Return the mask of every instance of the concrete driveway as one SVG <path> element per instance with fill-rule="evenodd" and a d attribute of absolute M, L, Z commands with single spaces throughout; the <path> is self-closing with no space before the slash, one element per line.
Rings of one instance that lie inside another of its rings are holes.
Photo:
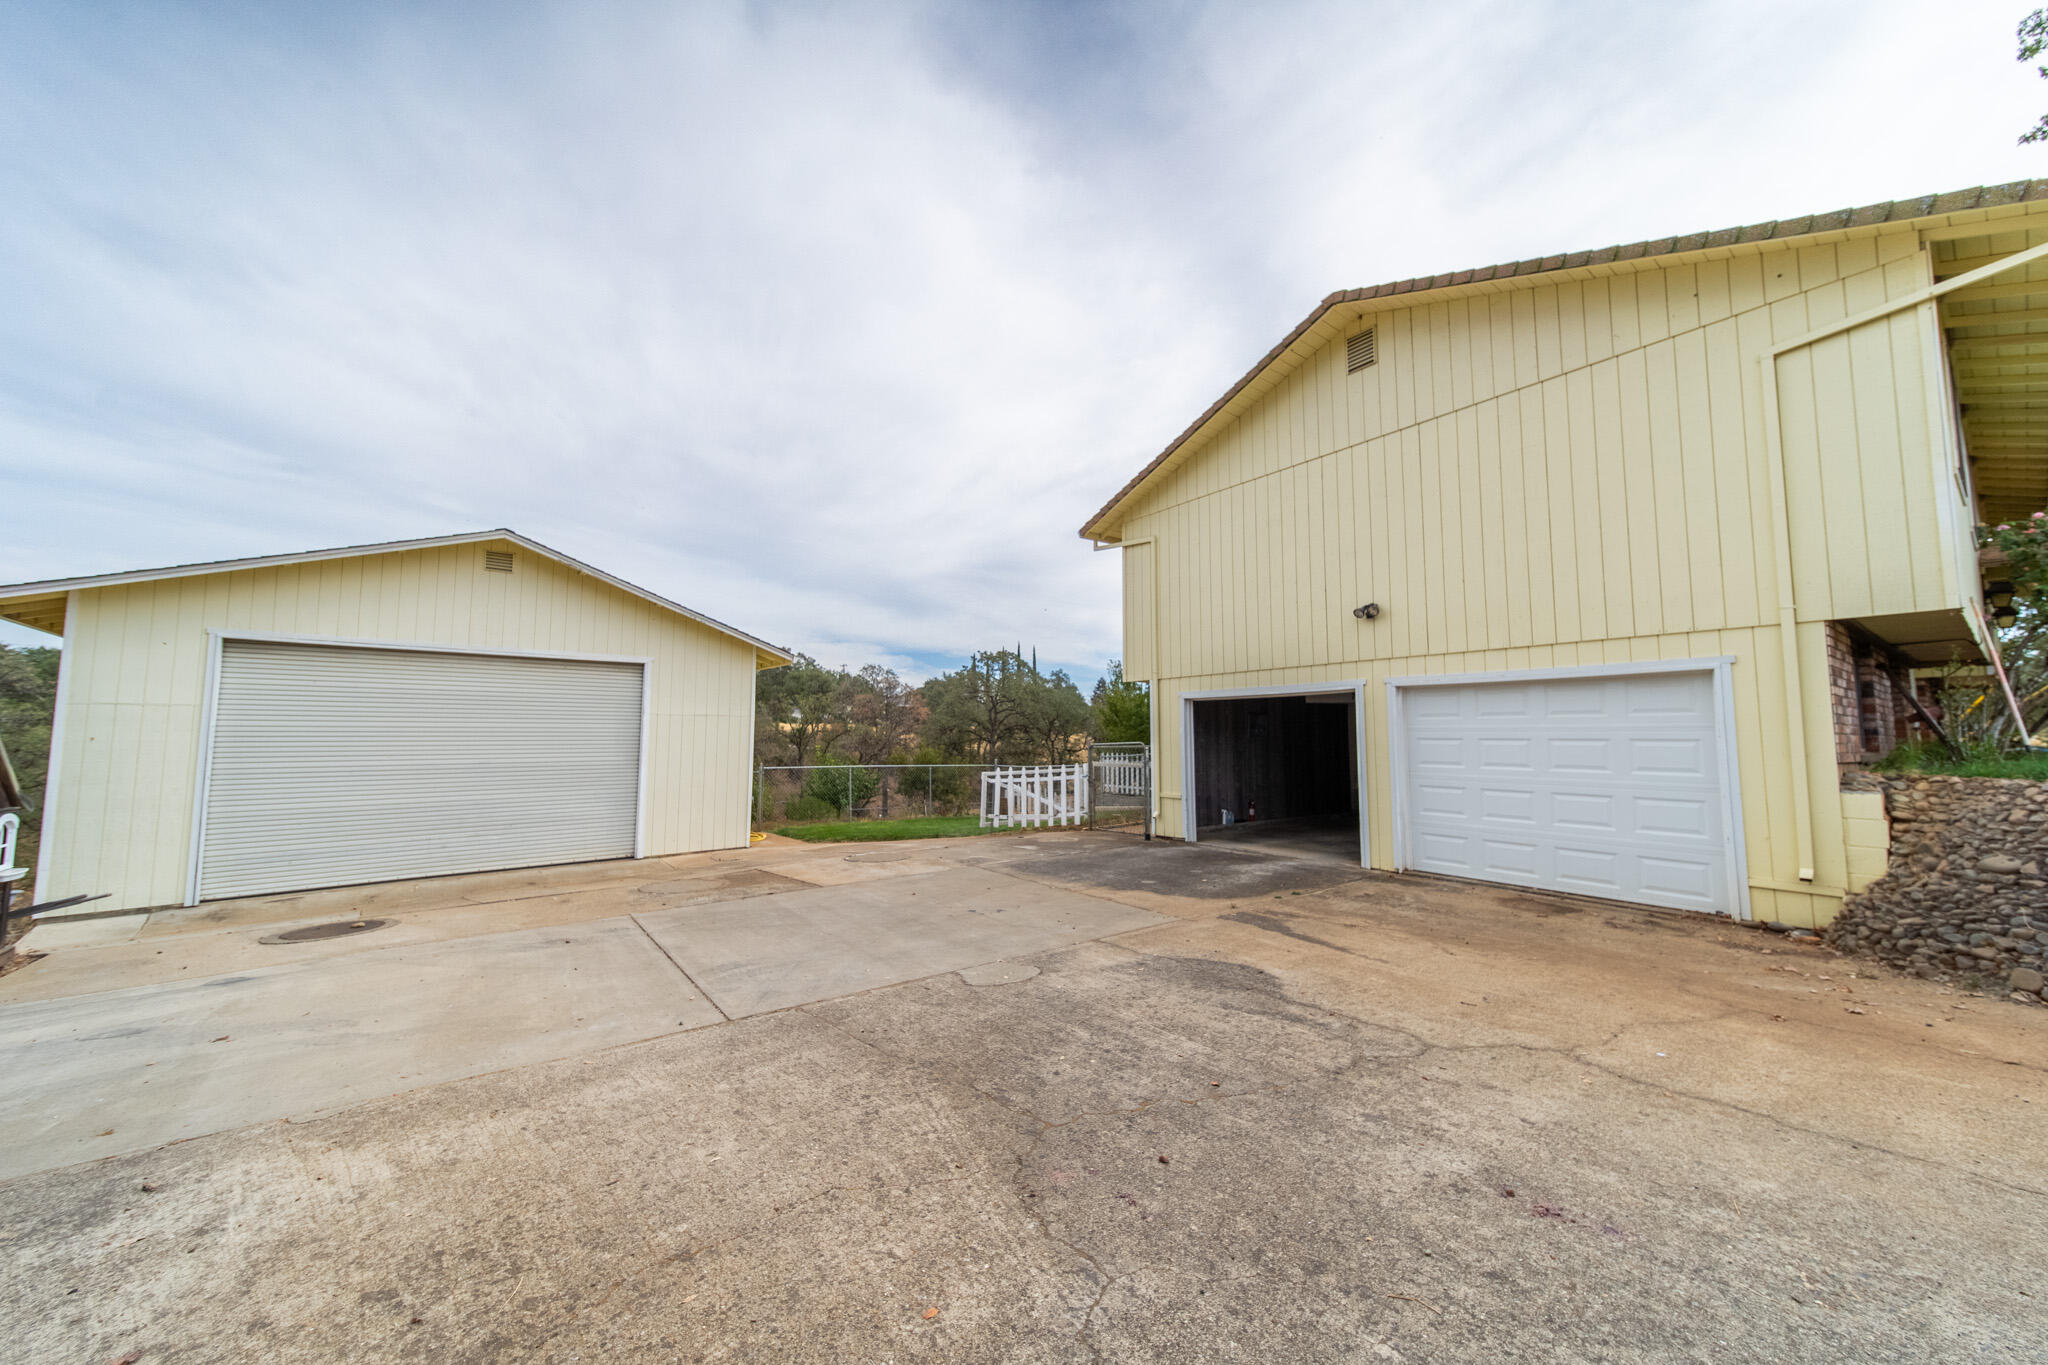
<path fill-rule="evenodd" d="M 0 1186 L 11 1357 L 26 1360 L 429 1360 L 976 1361 L 1195 1360 L 2038 1361 L 2048 1336 L 2041 1249 L 2048 1224 L 2048 1012 L 1950 992 L 1717 922 L 1404 879 L 1246 852 L 1068 834 L 862 850 L 769 848 L 661 869 L 622 864 L 588 886 L 469 887 L 462 902 L 409 910 L 391 893 L 392 927 L 260 967 L 253 906 L 138 929 L 130 941 L 60 954 L 0 981 L 11 1099 L 141 1124 L 182 1111 L 201 1137 L 18 1175 Z M 391 1000 L 412 982 L 447 1000 L 446 1049 L 464 1074 L 371 1074 L 346 1055 L 381 1052 L 385 1068 L 436 1064 L 409 1034 L 442 1016 Z M 7 1130 L 24 1166 L 75 1160 L 67 1133 Z M 288 1004 L 316 997 L 347 1041 L 289 1038 Z M 209 990 L 245 1002 L 227 1043 L 200 1040 Z M 236 1088 L 307 1087 L 253 1121 Z M 134 1100 L 173 1056 L 181 1081 Z M 22 1045 L 24 1019 L 57 1041 Z"/>
<path fill-rule="evenodd" d="M 0 979 L 0 1067 L 11 1101 L 0 1115 L 0 1179 L 280 1118 L 303 1118 L 401 1090 L 595 1050 L 1003 960 L 1164 922 L 1161 915 L 1013 876 L 876 847 L 819 851 L 798 845 L 779 854 L 715 855 L 463 877 L 249 901 L 37 930 L 28 946 L 68 943 L 31 968 Z M 384 928 L 295 944 L 272 941 L 300 927 L 345 924 L 360 915 Z"/>

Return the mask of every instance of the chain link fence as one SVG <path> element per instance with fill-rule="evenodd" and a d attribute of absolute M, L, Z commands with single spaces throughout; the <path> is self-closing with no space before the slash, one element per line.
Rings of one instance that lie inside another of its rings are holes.
<path fill-rule="evenodd" d="M 757 768 L 754 796 L 754 820 L 757 825 L 828 820 L 901 819 L 914 817 L 975 815 L 978 810 L 981 774 L 995 766 L 980 764 L 826 764 L 818 765 L 770 765 Z"/>
<path fill-rule="evenodd" d="M 757 826 L 845 820 L 881 820 L 979 815 L 983 774 L 1003 765 L 960 763 L 932 764 L 837 764 L 767 765 L 756 767 L 752 817 Z M 1091 744 L 1084 755 L 1089 772 L 1089 825 L 1151 835 L 1151 759 L 1148 745 L 1138 744 Z"/>
<path fill-rule="evenodd" d="M 1089 744 L 1087 759 L 1090 782 L 1088 823 L 1091 828 L 1123 829 L 1152 838 L 1152 759 L 1149 744 L 1100 742 Z"/>

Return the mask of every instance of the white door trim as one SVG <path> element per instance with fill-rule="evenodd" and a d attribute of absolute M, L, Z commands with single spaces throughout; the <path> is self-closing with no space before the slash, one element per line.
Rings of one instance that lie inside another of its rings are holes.
<path fill-rule="evenodd" d="M 1733 655 L 1491 672 L 1393 677 L 1387 680 L 1391 788 L 1396 871 L 1410 870 L 1412 834 L 1404 801 L 1407 773 L 1406 734 L 1402 711 L 1402 692 L 1415 688 L 1680 673 L 1711 674 L 1717 721 L 1717 760 L 1724 802 L 1724 843 L 1735 900 L 1735 919 L 1748 922 L 1752 917 L 1736 748 L 1732 676 Z"/>
<path fill-rule="evenodd" d="M 71 696 L 70 684 L 75 671 L 74 662 L 83 651 L 72 652 L 79 637 L 74 628 L 79 618 L 79 592 L 75 589 L 66 593 L 65 624 L 60 640 L 59 668 L 52 703 L 52 719 L 47 754 L 34 881 L 29 904 L 38 904 L 52 898 L 53 880 L 50 875 L 51 853 L 59 847 L 57 811 L 61 781 L 65 776 L 62 764 Z"/>
<path fill-rule="evenodd" d="M 1365 714 L 1367 680 L 1353 679 L 1314 684 L 1294 684 L 1181 692 L 1181 795 L 1183 811 L 1183 840 L 1189 843 L 1198 842 L 1195 789 L 1195 759 L 1192 704 L 1196 702 L 1271 697 L 1296 697 L 1344 692 L 1352 693 L 1357 743 L 1359 810 L 1359 866 L 1371 866 L 1370 822 L 1368 816 L 1369 795 Z"/>
<path fill-rule="evenodd" d="M 293 644 L 407 652 L 431 652 L 489 657 L 628 664 L 641 667 L 641 709 L 633 857 L 644 858 L 649 737 L 648 733 L 654 660 L 649 657 L 502 649 L 432 643 L 373 640 L 209 629 L 205 680 L 184 905 L 198 905 L 223 651 L 227 641 Z"/>

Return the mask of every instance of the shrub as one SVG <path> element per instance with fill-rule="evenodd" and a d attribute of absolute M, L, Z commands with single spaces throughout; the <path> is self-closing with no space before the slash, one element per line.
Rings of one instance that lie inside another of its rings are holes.
<path fill-rule="evenodd" d="M 790 799 L 785 808 L 784 818 L 792 822 L 818 821 L 837 817 L 840 812 L 838 803 L 807 795 L 800 795 Z"/>
<path fill-rule="evenodd" d="M 836 810 L 859 809 L 875 797 L 880 787 L 880 776 L 875 772 L 862 766 L 840 763 L 817 768 L 806 774 L 803 790 L 804 798 L 827 802 Z"/>
<path fill-rule="evenodd" d="M 955 766 L 937 766 L 957 762 L 954 757 L 927 745 L 912 754 L 904 761 L 917 765 L 931 765 L 908 769 L 899 774 L 899 789 L 907 803 L 920 805 L 929 797 L 933 815 L 972 809 L 978 799 L 978 775 L 974 769 Z"/>

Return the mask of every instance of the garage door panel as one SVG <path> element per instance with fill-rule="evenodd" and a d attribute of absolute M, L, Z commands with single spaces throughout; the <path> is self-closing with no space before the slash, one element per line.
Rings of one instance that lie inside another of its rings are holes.
<path fill-rule="evenodd" d="M 230 640 L 223 645 L 201 850 L 200 895 L 206 898 L 632 855 L 638 818 L 642 669 L 628 664 Z"/>
<path fill-rule="evenodd" d="M 1452 771 L 1463 771 L 1468 765 L 1463 739 L 1456 735 L 1433 735 L 1419 738 L 1411 760 L 1418 771 L 1437 767 Z"/>
<path fill-rule="evenodd" d="M 1425 816 L 1445 816 L 1461 820 L 1471 814 L 1472 792 L 1467 787 L 1422 783 L 1416 786 L 1419 812 Z"/>
<path fill-rule="evenodd" d="M 1683 839 L 1718 840 L 1718 823 L 1711 805 L 1704 799 L 1638 796 L 1632 803 L 1635 830 L 1640 834 Z"/>
<path fill-rule="evenodd" d="M 1555 681 L 1532 685 L 1540 688 L 1543 701 L 1541 713 L 1551 720 L 1582 720 L 1605 719 L 1613 708 L 1612 694 L 1595 682 Z"/>
<path fill-rule="evenodd" d="M 1631 716 L 1665 718 L 1683 724 L 1698 724 L 1699 691 L 1697 675 L 1669 674 L 1624 679 L 1621 694 L 1625 703 L 1626 713 Z"/>
<path fill-rule="evenodd" d="M 1612 740 L 1604 737 L 1553 737 L 1542 746 L 1547 760 L 1546 767 L 1550 773 L 1608 776 L 1614 774 L 1614 745 Z"/>
<path fill-rule="evenodd" d="M 1705 672 L 1418 687 L 1402 692 L 1402 739 L 1411 761 L 1402 797 L 1412 866 L 1424 870 L 1680 908 L 1734 912 L 1739 892 L 1719 763 L 1718 712 L 1710 673 Z M 1434 760 L 1424 773 L 1411 756 L 1426 749 Z"/>
<path fill-rule="evenodd" d="M 1644 891 L 1694 899 L 1704 902 L 1710 900 L 1715 888 L 1716 876 L 1712 862 L 1705 858 L 1684 859 L 1670 857 L 1646 856 L 1637 860 L 1639 884 Z"/>
<path fill-rule="evenodd" d="M 1479 819 L 1492 822 L 1507 822 L 1519 825 L 1533 825 L 1537 819 L 1538 794 L 1532 790 L 1490 786 L 1479 791 Z"/>
<path fill-rule="evenodd" d="M 1476 842 L 1471 835 L 1432 830 L 1419 832 L 1416 841 L 1418 861 L 1429 870 L 1441 871 L 1450 875 L 1477 876 L 1480 864 L 1475 855 Z"/>
<path fill-rule="evenodd" d="M 1502 718 L 1524 719 L 1532 713 L 1533 704 L 1530 689 L 1511 685 L 1504 685 L 1488 689 L 1472 698 L 1471 712 L 1479 720 Z"/>
<path fill-rule="evenodd" d="M 1501 737 L 1490 736 L 1479 738 L 1476 743 L 1477 766 L 1483 771 L 1492 773 L 1505 772 L 1532 772 L 1535 767 L 1535 745 L 1530 738 L 1523 736 Z"/>
<path fill-rule="evenodd" d="M 1411 714 L 1420 719 L 1440 718 L 1445 719 L 1457 719 L 1468 705 L 1465 699 L 1447 692 L 1432 692 L 1427 694 L 1418 693 L 1414 698 Z"/>
<path fill-rule="evenodd" d="M 1482 855 L 1482 875 L 1492 878 L 1534 878 L 1539 874 L 1542 851 L 1533 842 L 1508 840 L 1496 838 L 1482 838 L 1479 842 Z"/>
<path fill-rule="evenodd" d="M 1591 894 L 1614 897 L 1624 894 L 1625 884 L 1621 872 L 1624 860 L 1620 854 L 1610 850 L 1586 846 L 1560 845 L 1555 849 L 1554 864 L 1558 885 Z"/>
<path fill-rule="evenodd" d="M 1556 828 L 1588 832 L 1612 833 L 1617 829 L 1615 812 L 1617 803 L 1614 796 L 1580 792 L 1559 792 L 1553 794 L 1550 801 L 1551 822 Z"/>
<path fill-rule="evenodd" d="M 1705 778 L 1708 770 L 1707 742 L 1703 738 L 1635 738 L 1629 742 L 1629 770 L 1632 776 Z"/>

